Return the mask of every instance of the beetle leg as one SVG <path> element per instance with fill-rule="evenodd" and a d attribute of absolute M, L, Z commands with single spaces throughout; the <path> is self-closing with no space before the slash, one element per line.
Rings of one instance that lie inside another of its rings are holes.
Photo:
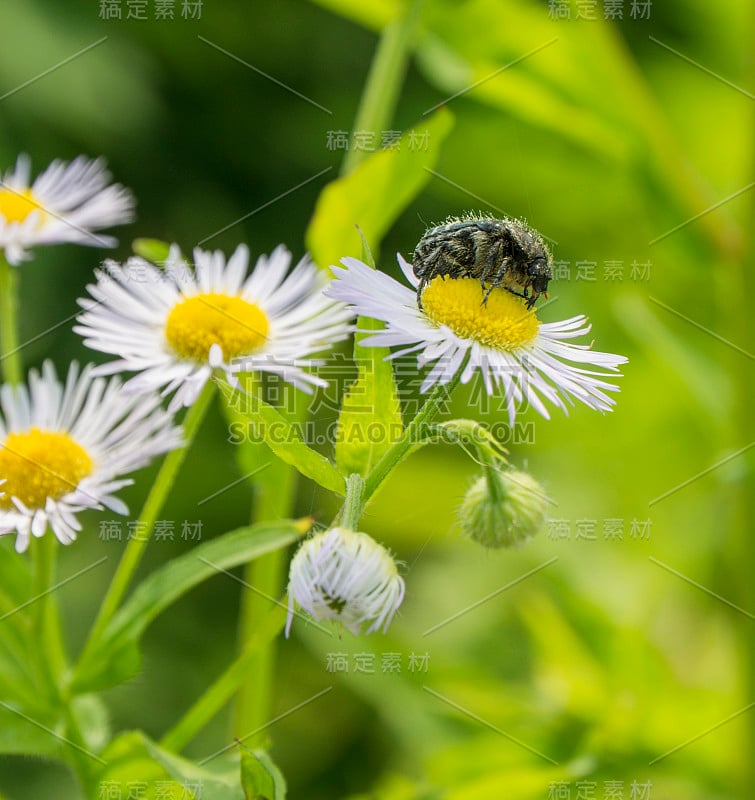
<path fill-rule="evenodd" d="M 427 278 L 423 276 L 420 281 L 417 287 L 417 304 L 420 311 L 424 310 L 423 309 L 422 300 L 422 293 L 427 283 Z"/>
<path fill-rule="evenodd" d="M 518 292 L 514 290 L 509 287 L 502 287 L 504 288 L 509 292 L 515 296 L 518 297 L 529 300 L 527 301 L 529 302 L 533 302 L 533 299 L 528 297 L 523 293 Z"/>

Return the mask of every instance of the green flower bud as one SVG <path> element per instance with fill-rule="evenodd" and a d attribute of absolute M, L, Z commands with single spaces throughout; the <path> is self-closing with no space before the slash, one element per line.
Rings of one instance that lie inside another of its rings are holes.
<path fill-rule="evenodd" d="M 169 257 L 170 249 L 170 244 L 157 239 L 147 238 L 137 238 L 132 243 L 133 252 L 137 255 L 161 267 L 164 266 Z"/>
<path fill-rule="evenodd" d="M 546 519 L 547 496 L 540 484 L 528 473 L 512 469 L 503 471 L 492 467 L 486 467 L 483 475 L 468 490 L 458 512 L 460 524 L 464 534 L 486 547 L 496 548 L 520 545 L 539 531 Z"/>

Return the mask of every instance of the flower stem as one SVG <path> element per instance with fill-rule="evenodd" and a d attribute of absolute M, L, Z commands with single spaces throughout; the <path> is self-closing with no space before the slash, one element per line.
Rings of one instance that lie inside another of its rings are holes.
<path fill-rule="evenodd" d="M 46 699 L 50 708 L 60 709 L 65 720 L 66 732 L 65 740 L 69 746 L 64 750 L 65 756 L 87 797 L 93 796 L 96 783 L 96 765 L 93 761 L 95 757 L 88 749 L 69 697 L 62 693 L 59 684 L 67 669 L 67 660 L 63 643 L 62 628 L 54 593 L 50 591 L 55 579 L 58 543 L 55 537 L 49 532 L 42 537 L 31 542 L 33 596 L 37 598 L 32 608 L 32 639 L 35 643 L 36 652 L 30 655 L 37 663 L 42 684 L 49 693 Z"/>
<path fill-rule="evenodd" d="M 410 50 L 420 14 L 422 0 L 412 0 L 405 13 L 390 24 L 383 31 L 373 59 L 362 95 L 354 126 L 354 131 L 368 131 L 374 133 L 385 129 L 393 118 L 399 95 L 408 64 Z M 357 148 L 351 148 L 346 152 L 341 170 L 342 176 L 350 173 L 370 153 Z"/>
<path fill-rule="evenodd" d="M 286 609 L 283 603 L 275 606 L 260 622 L 237 657 L 161 740 L 161 746 L 176 753 L 181 751 L 230 699 L 235 691 L 249 679 L 250 672 L 262 649 L 267 648 L 284 627 L 286 616 Z M 251 729 L 245 733 L 257 733 L 256 729 Z"/>
<path fill-rule="evenodd" d="M 36 647 L 36 661 L 38 665 L 40 679 L 49 691 L 49 700 L 52 705 L 58 704 L 58 683 L 67 666 L 60 618 L 54 596 L 50 589 L 54 585 L 56 569 L 57 541 L 49 530 L 43 537 L 31 541 L 30 553 L 32 569 L 32 597 L 36 598 L 32 608 L 32 640 Z"/>
<path fill-rule="evenodd" d="M 346 484 L 346 492 L 344 504 L 340 522 L 341 526 L 357 532 L 363 508 L 363 504 L 362 497 L 364 489 L 364 481 L 360 474 L 356 473 L 349 475 Z"/>
<path fill-rule="evenodd" d="M 2 373 L 5 382 L 15 385 L 22 381 L 22 368 L 18 335 L 17 317 L 18 295 L 18 271 L 10 265 L 0 250 L 0 361 L 2 361 Z"/>
<path fill-rule="evenodd" d="M 247 441 L 240 446 L 237 457 L 243 471 L 250 474 L 254 495 L 252 522 L 290 518 L 295 498 L 296 473 L 294 469 L 282 461 L 264 444 Z M 276 602 L 283 590 L 288 549 L 284 548 L 264 555 L 247 564 L 244 573 L 245 590 L 241 594 L 238 636 L 239 656 L 246 651 L 247 643 L 254 641 L 271 612 L 271 603 Z M 270 637 L 247 660 L 246 680 L 240 684 L 233 717 L 232 736 L 243 737 L 263 727 L 271 714 L 276 646 Z M 291 388 L 283 401 L 281 411 L 289 410 L 284 415 L 291 424 L 303 422 L 306 410 L 298 393 Z M 264 399 L 266 385 L 259 375 L 249 374 L 243 380 L 244 397 Z M 243 410 L 227 403 L 224 410 L 230 422 L 248 421 Z M 259 738 L 252 743 L 259 744 Z"/>
<path fill-rule="evenodd" d="M 368 475 L 365 481 L 362 502 L 366 504 L 394 468 L 406 457 L 413 446 L 422 441 L 424 430 L 440 411 L 443 405 L 460 381 L 461 368 L 447 385 L 436 385 L 417 414 L 405 430 L 402 436 L 381 458 Z"/>
<path fill-rule="evenodd" d="M 240 612 L 239 641 L 244 653 L 248 644 L 254 641 L 270 612 L 271 598 L 280 597 L 285 581 L 287 549 L 283 548 L 267 554 L 247 564 L 244 574 L 245 583 L 254 589 L 246 589 L 242 595 Z M 272 707 L 272 695 L 276 649 L 271 637 L 248 658 L 246 680 L 239 691 L 234 728 L 237 737 L 246 737 L 253 732 L 262 730 L 269 718 Z M 282 519 L 289 516 L 294 500 L 296 473 L 294 469 L 271 454 L 270 465 L 256 485 L 255 505 L 253 521 Z M 259 746 L 261 737 L 252 738 L 250 746 Z"/>
<path fill-rule="evenodd" d="M 33 622 L 34 640 L 39 642 L 44 633 L 50 595 L 49 590 L 53 583 L 55 567 L 54 568 L 55 554 L 54 549 L 55 537 L 49 533 L 38 539 L 34 538 L 31 543 L 32 581 L 32 596 L 38 599 L 33 606 Z"/>
<path fill-rule="evenodd" d="M 78 780 L 86 798 L 96 797 L 97 793 L 97 776 L 100 769 L 97 762 L 104 767 L 104 762 L 89 749 L 79 723 L 69 699 L 64 705 L 64 714 L 67 738 L 69 743 L 68 752 L 68 760 Z"/>
<path fill-rule="evenodd" d="M 124 552 L 104 599 L 85 648 L 85 654 L 102 633 L 115 612 L 128 588 L 152 534 L 155 522 L 174 484 L 179 470 L 196 435 L 214 394 L 215 384 L 209 381 L 187 413 L 183 421 L 184 435 L 184 445 L 166 455 L 144 505 L 136 526 L 139 536 L 130 540 Z"/>

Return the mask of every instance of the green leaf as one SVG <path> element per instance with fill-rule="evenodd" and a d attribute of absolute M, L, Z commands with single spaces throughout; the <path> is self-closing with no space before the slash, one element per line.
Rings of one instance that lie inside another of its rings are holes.
<path fill-rule="evenodd" d="M 362 318 L 359 322 L 359 330 L 355 342 L 355 359 L 358 365 L 358 378 L 345 394 L 339 418 L 335 452 L 338 466 L 345 475 L 357 473 L 365 477 L 380 458 L 403 434 L 403 426 L 396 385 L 391 362 L 384 360 L 389 351 L 385 348 L 359 348 L 358 342 L 367 332 L 380 329 L 381 325 L 378 321 Z"/>
<path fill-rule="evenodd" d="M 0 704 L 0 754 L 19 754 L 56 757 L 60 756 L 63 745 L 62 740 L 49 731 L 63 732 L 64 724 L 59 715 L 45 715 L 36 710 L 32 712 L 20 704 L 7 702 L 3 700 Z"/>
<path fill-rule="evenodd" d="M 397 218 L 419 193 L 431 177 L 429 170 L 434 167 L 440 153 L 441 144 L 451 130 L 453 117 L 446 109 L 441 109 L 400 138 L 398 148 L 378 151 L 361 163 L 349 174 L 330 183 L 320 194 L 312 221 L 307 232 L 307 247 L 316 263 L 323 269 L 338 263 L 343 256 L 359 256 L 361 251 L 360 235 L 355 226 L 359 226 L 369 242 L 379 242 Z M 428 147 L 417 146 L 416 141 L 420 135 Z"/>
<path fill-rule="evenodd" d="M 35 694 L 33 678 L 33 670 L 30 665 L 29 653 L 32 647 L 31 636 L 31 627 L 23 608 L 16 611 L 5 612 L 9 615 L 0 619 L 0 697 L 14 697 L 22 701 L 25 695 L 33 700 Z"/>
<path fill-rule="evenodd" d="M 285 547 L 298 540 L 309 527 L 309 520 L 299 521 L 282 520 L 274 522 L 266 522 L 244 527 L 202 544 L 186 554 L 173 560 L 146 578 L 137 588 L 126 603 L 113 618 L 98 641 L 94 643 L 86 660 L 79 665 L 73 683 L 74 691 L 81 693 L 104 688 L 125 681 L 137 673 L 140 665 L 138 642 L 145 629 L 154 618 L 183 595 L 205 580 L 218 574 L 219 570 L 231 569 L 272 551 Z"/>
<path fill-rule="evenodd" d="M 76 696 L 71 702 L 72 713 L 78 723 L 78 727 L 84 738 L 86 747 L 95 752 L 100 752 L 108 743 L 111 735 L 110 722 L 107 706 L 99 695 L 90 694 Z"/>
<path fill-rule="evenodd" d="M 0 640 L 12 635 L 15 640 L 24 635 L 27 629 L 28 617 L 25 609 L 32 604 L 28 603 L 32 598 L 32 583 L 28 560 L 14 550 L 12 546 L 11 537 L 4 537 L 0 544 Z M 9 630 L 13 628 L 13 635 Z"/>
<path fill-rule="evenodd" d="M 452 116 L 442 109 L 422 124 L 422 133 L 428 144 L 427 150 L 414 148 L 410 133 L 403 136 L 397 149 L 378 152 L 357 166 L 350 174 L 331 183 L 321 194 L 307 237 L 308 247 L 316 262 L 324 268 L 350 253 L 371 260 L 368 241 L 379 242 L 398 216 L 415 197 L 430 177 L 429 169 L 436 163 L 441 144 L 452 127 Z M 367 475 L 373 466 L 402 435 L 403 428 L 392 364 L 384 359 L 390 354 L 388 348 L 361 348 L 358 343 L 363 336 L 382 328 L 382 322 L 360 318 L 355 345 L 355 359 L 358 369 L 357 379 L 346 393 L 339 418 L 336 448 L 336 461 L 341 473 Z"/>
<path fill-rule="evenodd" d="M 139 787 L 139 797 L 145 800 L 245 800 L 235 764 L 226 760 L 212 760 L 213 767 L 201 766 L 163 749 L 140 731 L 130 731 L 123 734 L 113 741 L 102 756 L 107 765 L 98 777 L 97 785 L 100 798 L 104 789 L 108 789 L 109 796 L 127 797 Z"/>
<path fill-rule="evenodd" d="M 38 690 L 34 682 L 29 658 L 24 659 L 23 653 L 28 653 L 29 645 L 24 643 L 18 655 L 18 648 L 11 647 L 7 641 L 0 641 L 0 697 L 6 700 L 12 699 L 28 707 L 34 707 L 38 698 L 37 694 Z"/>
<path fill-rule="evenodd" d="M 383 329 L 383 322 L 360 316 L 354 343 L 354 360 L 358 368 L 358 377 L 345 394 L 339 417 L 335 451 L 337 464 L 345 475 L 357 473 L 365 477 L 376 462 L 403 433 L 403 425 L 397 388 L 392 363 L 386 359 L 390 354 L 389 348 L 364 348 L 360 346 L 362 338 L 370 332 Z M 370 247 L 362 231 L 358 229 L 362 242 L 362 260 L 374 269 L 375 263 Z"/>
<path fill-rule="evenodd" d="M 32 582 L 28 559 L 14 550 L 11 536 L 3 537 L 0 543 L 0 604 L 0 617 L 13 608 L 28 600 L 31 594 Z"/>
<path fill-rule="evenodd" d="M 13 550 L 11 537 L 3 537 L 0 547 L 0 698 L 6 701 L 12 701 L 34 718 L 47 711 L 46 692 L 41 688 L 50 682 L 45 680 L 47 669 L 41 665 L 42 656 L 39 650 L 38 642 L 34 641 L 30 617 L 35 608 L 31 576 L 27 559 Z"/>
<path fill-rule="evenodd" d="M 286 800 L 286 783 L 282 774 L 267 752 L 259 749 L 251 750 L 243 749 L 241 756 L 241 780 L 246 800 Z"/>
<path fill-rule="evenodd" d="M 219 382 L 220 388 L 228 403 L 238 408 L 243 416 L 255 423 L 254 435 L 260 437 L 281 460 L 297 469 L 304 476 L 310 478 L 323 487 L 343 496 L 345 492 L 344 479 L 334 465 L 323 455 L 312 449 L 302 440 L 299 430 L 288 421 L 272 406 L 253 394 L 235 390 L 226 383 Z"/>

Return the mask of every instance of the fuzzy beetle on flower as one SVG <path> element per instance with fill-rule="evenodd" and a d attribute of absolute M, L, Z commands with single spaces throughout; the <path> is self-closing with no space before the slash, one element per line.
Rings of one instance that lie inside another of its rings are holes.
<path fill-rule="evenodd" d="M 449 217 L 444 224 L 428 229 L 415 248 L 412 265 L 414 274 L 419 280 L 417 288 L 417 303 L 422 309 L 422 294 L 426 285 L 436 277 L 464 278 L 469 277 L 479 279 L 484 291 L 482 303 L 486 304 L 493 289 L 499 286 L 527 300 L 527 309 L 532 308 L 540 294 L 547 296 L 548 283 L 552 278 L 552 256 L 539 233 L 522 221 L 510 218 L 498 219 L 479 214 L 468 214 L 461 217 Z"/>
<path fill-rule="evenodd" d="M 398 347 L 387 358 L 416 354 L 418 370 L 430 366 L 419 389 L 423 394 L 437 385 L 447 385 L 458 377 L 462 384 L 468 383 L 476 373 L 480 373 L 488 396 L 501 392 L 506 402 L 510 423 L 514 422 L 517 406 L 526 401 L 545 418 L 550 418 L 544 399 L 563 409 L 576 400 L 602 412 L 611 411 L 616 401 L 606 392 L 617 392 L 618 387 L 605 379 L 620 375 L 617 368 L 628 360 L 624 356 L 592 350 L 592 344 L 578 344 L 571 341 L 588 333 L 591 328 L 585 316 L 580 315 L 556 322 L 542 323 L 524 301 L 500 287 L 493 287 L 487 304 L 483 304 L 485 291 L 474 278 L 437 275 L 423 289 L 421 307 L 415 299 L 421 282 L 413 273 L 412 267 L 399 253 L 398 263 L 409 286 L 403 285 L 389 276 L 351 257 L 342 258 L 340 266 L 332 266 L 334 279 L 325 292 L 327 296 L 350 305 L 356 314 L 383 321 L 386 327 L 360 339 L 359 347 Z"/>

